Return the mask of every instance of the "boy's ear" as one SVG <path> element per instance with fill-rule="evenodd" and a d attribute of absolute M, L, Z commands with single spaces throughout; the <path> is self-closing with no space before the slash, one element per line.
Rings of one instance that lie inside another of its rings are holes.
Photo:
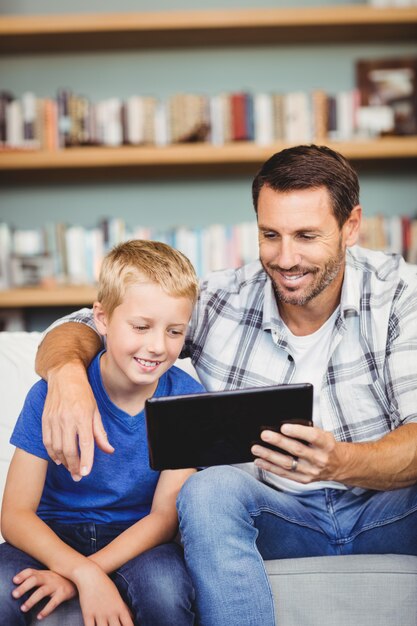
<path fill-rule="evenodd" d="M 95 324 L 98 331 L 101 335 L 107 335 L 107 316 L 105 312 L 101 303 L 97 301 L 93 306 L 93 312 Z"/>

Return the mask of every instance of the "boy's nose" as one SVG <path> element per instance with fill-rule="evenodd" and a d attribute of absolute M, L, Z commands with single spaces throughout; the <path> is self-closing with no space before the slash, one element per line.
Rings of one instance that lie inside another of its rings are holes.
<path fill-rule="evenodd" d="M 149 352 L 153 354 L 163 354 L 165 351 L 165 338 L 162 333 L 153 333 L 149 339 L 148 348 Z"/>

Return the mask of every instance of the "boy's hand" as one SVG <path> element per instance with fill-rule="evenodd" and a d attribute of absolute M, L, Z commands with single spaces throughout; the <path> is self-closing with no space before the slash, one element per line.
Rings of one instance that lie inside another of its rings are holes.
<path fill-rule="evenodd" d="M 49 615 L 64 601 L 74 598 L 77 594 L 76 586 L 72 582 L 56 573 L 49 570 L 39 570 L 28 568 L 18 573 L 12 580 L 17 585 L 12 594 L 15 599 L 21 598 L 24 594 L 35 588 L 34 592 L 29 597 L 21 606 L 21 610 L 26 613 L 39 602 L 46 597 L 50 597 L 49 601 L 42 610 L 38 613 L 37 618 L 42 619 Z"/>
<path fill-rule="evenodd" d="M 129 609 L 121 597 L 115 585 L 111 580 L 98 566 L 94 565 L 93 567 L 83 568 L 83 571 L 77 574 L 77 585 L 82 613 L 85 626 L 95 626 L 96 624 L 102 626 L 134 626 Z"/>
<path fill-rule="evenodd" d="M 107 453 L 111 453 L 115 450 L 108 441 L 94 397 L 84 368 L 78 364 L 68 363 L 60 368 L 50 372 L 48 376 L 48 390 L 42 418 L 43 440 L 49 455 L 58 464 L 62 463 L 70 472 L 74 480 L 78 481 L 84 476 L 88 475 L 92 468 L 94 456 L 94 439 L 100 449 Z"/>

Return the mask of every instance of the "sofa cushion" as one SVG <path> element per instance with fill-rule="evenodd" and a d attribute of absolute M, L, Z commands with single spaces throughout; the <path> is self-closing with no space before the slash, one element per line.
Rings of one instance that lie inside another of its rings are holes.
<path fill-rule="evenodd" d="M 386 554 L 388 555 L 360 555 L 317 557 L 267 561 L 266 566 L 275 600 L 276 621 L 279 626 L 400 626 L 415 626 L 417 622 L 417 558 L 414 556 Z"/>
<path fill-rule="evenodd" d="M 0 339 L 0 462 L 0 494 L 2 494 L 7 473 L 8 465 L 14 449 L 8 442 L 14 425 L 22 407 L 27 391 L 38 378 L 34 370 L 34 361 L 37 347 L 40 341 L 41 333 L 34 332 L 30 333 L 22 332 L 0 332 Z"/>

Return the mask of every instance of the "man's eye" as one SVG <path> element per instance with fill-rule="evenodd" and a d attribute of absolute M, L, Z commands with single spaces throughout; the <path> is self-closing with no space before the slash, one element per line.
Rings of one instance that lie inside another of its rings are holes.
<path fill-rule="evenodd" d="M 316 235 L 309 234 L 305 233 L 301 233 L 299 236 L 301 239 L 309 241 L 312 241 L 316 239 Z"/>
<path fill-rule="evenodd" d="M 264 238 L 267 239 L 273 239 L 277 237 L 276 233 L 272 232 L 264 232 L 263 235 Z"/>

